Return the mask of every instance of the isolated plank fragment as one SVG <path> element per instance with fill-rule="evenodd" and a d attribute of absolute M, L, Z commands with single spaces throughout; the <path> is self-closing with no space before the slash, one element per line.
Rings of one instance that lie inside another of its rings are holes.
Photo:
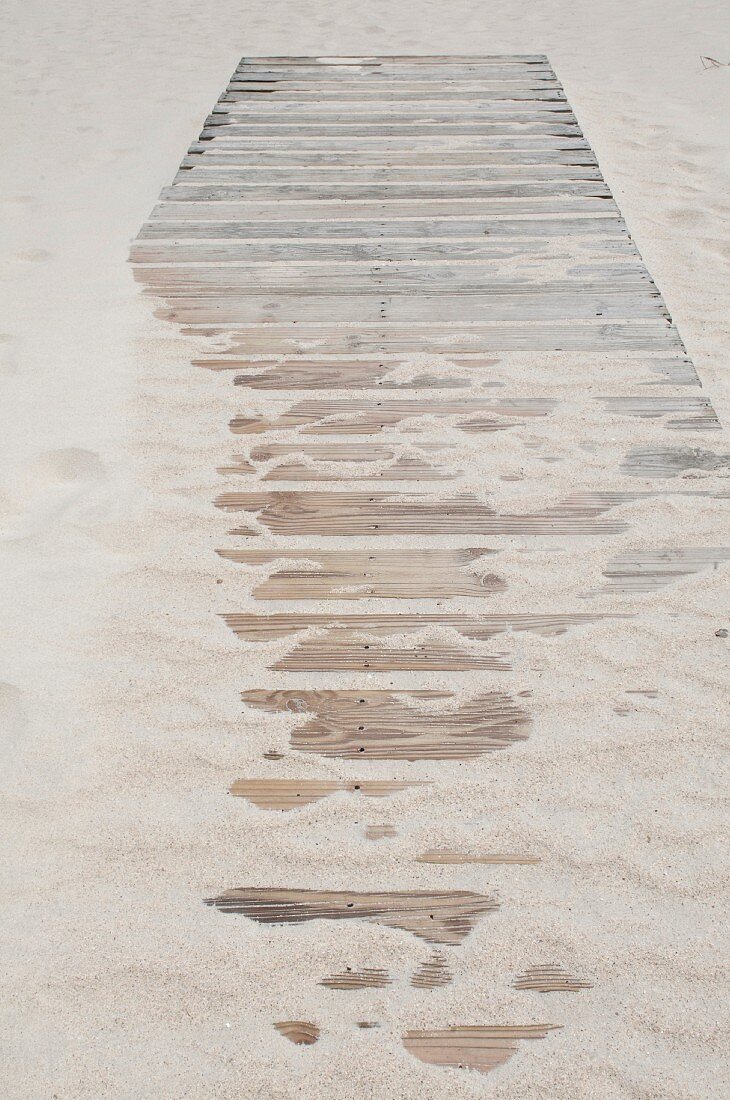
<path fill-rule="evenodd" d="M 431 943 L 458 944 L 471 932 L 479 918 L 496 910 L 499 904 L 494 896 L 464 891 L 431 892 L 423 891 L 371 893 L 264 888 L 237 888 L 205 901 L 225 913 L 240 914 L 262 924 L 297 924 L 317 920 L 364 920 L 407 931 Z"/>
<path fill-rule="evenodd" d="M 515 989 L 544 993 L 551 992 L 577 992 L 584 989 L 592 988 L 593 982 L 572 975 L 562 967 L 558 965 L 551 964 L 529 967 L 525 972 L 517 976 L 512 984 Z"/>
<path fill-rule="evenodd" d="M 560 1025 L 533 1024 L 527 1025 L 449 1027 L 442 1030 L 408 1031 L 402 1039 L 407 1051 L 422 1061 L 434 1065 L 477 1070 L 487 1072 L 507 1062 L 517 1050 L 521 1040 L 546 1038 L 548 1032 Z"/>
<path fill-rule="evenodd" d="M 433 989 L 445 986 L 451 983 L 453 976 L 445 956 L 440 953 L 435 953 L 418 967 L 413 973 L 410 980 L 410 985 L 417 989 Z"/>
<path fill-rule="evenodd" d="M 385 690 L 344 691 L 283 691 L 250 690 L 242 692 L 242 699 L 249 706 L 272 713 L 286 713 L 306 718 L 296 724 L 291 733 L 291 746 L 296 750 L 330 757 L 366 759 L 471 759 L 526 739 L 530 728 L 530 717 L 511 695 L 499 692 L 484 693 L 468 701 L 446 709 L 453 697 L 450 693 L 426 690 L 392 693 Z"/>
<path fill-rule="evenodd" d="M 416 857 L 418 862 L 445 865 L 485 864 L 503 864 L 532 865 L 540 862 L 539 858 L 524 854 L 500 853 L 472 854 L 451 849 L 438 848 L 426 851 Z"/>
<path fill-rule="evenodd" d="M 429 786 L 429 781 L 370 780 L 356 781 L 311 780 L 253 778 L 235 780 L 229 789 L 232 796 L 243 797 L 261 809 L 290 811 L 311 804 L 338 792 L 359 793 L 368 797 L 384 797 L 412 787 Z"/>
<path fill-rule="evenodd" d="M 647 593 L 655 591 L 685 577 L 710 569 L 714 569 L 730 559 L 730 547 L 689 547 L 630 551 L 614 558 L 608 563 L 603 574 L 608 580 L 600 591 L 615 593 Z"/>
<path fill-rule="evenodd" d="M 320 1035 L 320 1030 L 315 1024 L 304 1021 L 281 1021 L 274 1024 L 275 1029 L 286 1038 L 296 1045 L 311 1045 L 315 1043 Z"/>
<path fill-rule="evenodd" d="M 344 991 L 364 989 L 384 988 L 393 983 L 388 971 L 379 968 L 364 968 L 360 970 L 354 970 L 349 967 L 344 971 L 330 975 L 320 980 L 319 984 L 331 989 Z"/>

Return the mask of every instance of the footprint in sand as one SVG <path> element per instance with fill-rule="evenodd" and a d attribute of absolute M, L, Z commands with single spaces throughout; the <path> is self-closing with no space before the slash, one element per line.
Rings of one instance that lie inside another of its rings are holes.
<path fill-rule="evenodd" d="M 102 461 L 95 452 L 79 448 L 67 448 L 41 453 L 28 463 L 4 496 L 6 504 L 1 539 L 10 540 L 28 537 L 62 520 L 84 525 L 101 518 L 104 499 L 109 495 L 101 491 L 106 488 L 108 477 Z"/>

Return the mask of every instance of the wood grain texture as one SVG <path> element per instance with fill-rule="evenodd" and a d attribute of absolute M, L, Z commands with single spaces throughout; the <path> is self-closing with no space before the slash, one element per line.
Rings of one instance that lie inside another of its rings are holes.
<path fill-rule="evenodd" d="M 429 892 L 419 891 L 368 893 L 348 891 L 322 891 L 297 889 L 237 888 L 205 901 L 224 913 L 242 915 L 261 924 L 298 924 L 315 920 L 364 920 L 407 931 L 429 943 L 458 944 L 471 932 L 480 918 L 499 907 L 495 896 L 464 891 Z"/>
<path fill-rule="evenodd" d="M 622 465 L 622 472 L 631 476 L 647 478 L 672 478 L 680 476 L 688 470 L 699 470 L 712 472 L 730 470 L 730 452 L 720 453 L 696 447 L 635 447 L 627 454 Z"/>
<path fill-rule="evenodd" d="M 546 1038 L 548 1032 L 561 1025 L 532 1024 L 524 1025 L 450 1027 L 438 1030 L 408 1031 L 402 1039 L 406 1050 L 420 1060 L 429 1064 L 464 1069 L 473 1069 L 485 1073 L 507 1062 L 517 1050 L 520 1041 Z"/>
<path fill-rule="evenodd" d="M 487 561 L 479 568 L 475 564 L 497 553 L 487 548 L 412 549 L 406 550 L 342 551 L 302 550 L 283 548 L 276 551 L 240 549 L 219 549 L 219 555 L 229 561 L 251 566 L 275 565 L 275 570 L 253 590 L 258 599 L 366 599 L 370 597 L 400 598 L 446 598 L 459 595 L 486 598 L 507 588 L 502 578 L 489 570 Z M 277 562 L 288 563 L 276 567 Z"/>
<path fill-rule="evenodd" d="M 353 781 L 261 778 L 242 779 L 235 780 L 230 789 L 231 795 L 245 799 L 261 809 L 287 811 L 301 808 L 340 792 L 358 794 L 368 797 L 386 797 L 407 789 L 429 786 L 429 781 L 364 780 Z"/>
<path fill-rule="evenodd" d="M 613 558 L 607 565 L 603 573 L 607 580 L 601 591 L 610 593 L 643 594 L 653 592 L 672 583 L 708 569 L 713 569 L 730 560 L 730 547 L 689 547 L 631 551 Z"/>
<path fill-rule="evenodd" d="M 274 1024 L 275 1029 L 283 1036 L 296 1045 L 313 1045 L 318 1039 L 320 1035 L 320 1030 L 317 1025 L 304 1021 L 281 1021 Z"/>
<path fill-rule="evenodd" d="M 353 400 L 299 401 L 275 419 L 237 416 L 230 421 L 230 429 L 235 434 L 255 434 L 301 427 L 303 435 L 372 435 L 420 418 L 453 420 L 456 426 L 468 431 L 497 431 L 525 422 L 526 418 L 547 416 L 555 407 L 556 401 L 544 398 L 500 399 L 475 397 L 462 400 L 406 400 L 384 399 L 374 402 Z"/>
<path fill-rule="evenodd" d="M 419 760 L 472 759 L 493 751 L 503 749 L 528 737 L 531 723 L 528 714 L 510 694 L 489 691 L 454 707 L 450 693 L 426 690 L 391 693 L 386 690 L 334 691 L 247 690 L 241 694 L 246 706 L 276 714 L 290 714 L 297 720 L 290 736 L 292 748 L 302 752 L 337 758 L 365 760 Z"/>
<path fill-rule="evenodd" d="M 436 952 L 421 964 L 413 973 L 410 979 L 410 985 L 417 989 L 432 989 L 441 988 L 451 983 L 454 978 L 446 958 L 442 953 Z"/>
<path fill-rule="evenodd" d="M 320 980 L 319 984 L 330 989 L 342 991 L 347 991 L 365 989 L 380 989 L 385 988 L 392 983 L 392 979 L 387 971 L 380 968 L 372 968 L 352 969 L 348 967 L 343 971 L 327 976 Z"/>
<path fill-rule="evenodd" d="M 448 534 L 455 535 L 539 534 L 544 535 L 591 535 L 619 533 L 627 529 L 625 521 L 601 519 L 608 510 L 638 498 L 634 493 L 594 493 L 576 494 L 540 512 L 519 515 L 499 514 L 473 494 L 462 494 L 443 500 L 432 498 L 415 499 L 394 493 L 290 491 L 258 493 L 223 493 L 216 499 L 216 506 L 228 512 L 251 512 L 271 533 L 285 535 L 308 535 L 368 536 Z M 232 532 L 250 534 L 251 530 L 244 528 Z"/>
<path fill-rule="evenodd" d="M 593 982 L 577 977 L 559 965 L 549 964 L 531 967 L 515 978 L 512 984 L 515 989 L 542 993 L 555 992 L 576 992 L 593 987 Z"/>

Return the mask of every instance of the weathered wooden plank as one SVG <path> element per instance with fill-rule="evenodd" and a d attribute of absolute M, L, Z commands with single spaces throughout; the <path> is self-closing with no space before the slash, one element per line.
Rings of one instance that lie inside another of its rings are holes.
<path fill-rule="evenodd" d="M 605 219 L 616 217 L 617 210 L 613 201 L 606 198 L 578 196 L 559 196 L 522 199 L 386 200 L 368 203 L 327 200 L 320 202 L 276 202 L 262 203 L 230 202 L 202 203 L 182 202 L 156 207 L 151 216 L 151 223 L 164 225 L 170 223 L 180 226 L 179 233 L 184 231 L 187 223 L 206 231 L 217 223 L 238 225 L 244 232 L 235 232 L 234 236 L 246 235 L 327 237 L 333 234 L 351 236 L 382 236 L 383 226 L 391 236 L 424 236 L 469 236 L 469 231 L 459 232 L 463 225 L 470 222 L 477 236 L 483 236 L 491 221 L 497 218 L 515 219 L 527 215 L 537 219 L 558 216 L 572 217 L 600 214 Z"/>
<path fill-rule="evenodd" d="M 471 759 L 492 751 L 503 749 L 528 737 L 531 722 L 525 710 L 508 694 L 497 692 L 486 693 L 454 707 L 450 693 L 423 690 L 399 692 L 397 696 L 385 691 L 268 691 L 248 690 L 241 695 L 247 706 L 273 713 L 289 713 L 299 720 L 291 732 L 291 745 L 295 750 L 336 758 L 421 760 Z"/>
<path fill-rule="evenodd" d="M 137 240 L 131 251 L 134 264 L 178 264 L 199 265 L 215 263 L 226 266 L 241 263 L 290 262 L 294 264 L 306 263 L 310 271 L 317 265 L 412 261 L 481 260 L 509 262 L 517 255 L 533 261 L 550 260 L 569 243 L 576 254 L 602 255 L 622 260 L 636 258 L 637 251 L 623 223 L 611 220 L 606 231 L 588 219 L 576 219 L 577 232 L 571 237 L 563 227 L 564 219 L 556 226 L 546 222 L 505 221 L 500 219 L 492 221 L 481 237 L 468 240 L 450 238 L 410 240 L 391 239 L 387 241 L 370 240 L 328 241 L 312 238 L 307 241 L 287 240 L 226 240 L 176 239 L 165 233 L 163 241 L 148 239 Z"/>
<path fill-rule="evenodd" d="M 421 891 L 366 893 L 351 891 L 321 891 L 300 889 L 253 888 L 237 888 L 206 901 L 222 912 L 242 915 L 262 924 L 297 924 L 313 920 L 365 920 L 408 931 L 430 943 L 458 944 L 470 933 L 480 917 L 496 910 L 499 906 L 495 896 L 463 891 L 429 892 Z"/>
<path fill-rule="evenodd" d="M 521 293 L 514 296 L 455 292 L 436 295 L 390 294 L 384 289 L 380 296 L 311 294 L 298 297 L 257 296 L 251 295 L 240 297 L 236 294 L 223 298 L 176 298 L 170 306 L 158 307 L 155 316 L 181 324 L 199 325 L 329 321 L 353 323 L 448 321 L 459 319 L 465 322 L 490 321 L 562 321 L 572 318 L 577 321 L 599 318 L 618 320 L 659 317 L 667 319 L 668 313 L 659 295 L 648 287 L 645 292 L 612 289 L 602 294 L 582 293 L 577 288 L 571 293 Z"/>
<path fill-rule="evenodd" d="M 281 1021 L 273 1023 L 274 1028 L 283 1036 L 296 1045 L 313 1045 L 318 1039 L 320 1035 L 320 1029 L 316 1024 L 306 1021 Z"/>
<path fill-rule="evenodd" d="M 508 399 L 471 397 L 463 399 L 383 399 L 374 403 L 366 399 L 311 400 L 299 401 L 276 418 L 237 416 L 230 421 L 230 429 L 235 434 L 257 434 L 296 427 L 305 427 L 304 434 L 351 435 L 374 434 L 413 418 L 471 418 L 460 425 L 468 430 L 475 418 L 479 417 L 480 430 L 498 430 L 509 425 L 494 418 L 507 418 L 511 420 L 547 416 L 556 408 L 556 401 L 548 398 L 516 398 Z"/>
<path fill-rule="evenodd" d="M 224 493 L 215 500 L 216 506 L 227 512 L 249 512 L 257 516 L 257 521 L 274 534 L 346 536 L 431 535 L 594 535 L 620 533 L 628 529 L 625 521 L 601 518 L 609 509 L 637 499 L 637 493 L 593 493 L 577 494 L 541 511 L 524 514 L 498 514 L 475 495 L 464 493 L 443 501 L 433 497 L 417 499 L 395 493 L 291 491 Z M 256 532 L 246 527 L 233 533 L 250 534 Z"/>
<path fill-rule="evenodd" d="M 181 221 L 154 220 L 145 224 L 142 240 L 224 240 L 227 253 L 232 260 L 237 256 L 250 261 L 272 259 L 289 255 L 293 263 L 307 255 L 312 260 L 331 260 L 341 258 L 380 258 L 388 252 L 394 259 L 427 256 L 453 256 L 459 253 L 459 243 L 452 243 L 452 238 L 474 243 L 471 249 L 461 249 L 461 254 L 484 255 L 485 238 L 502 239 L 530 237 L 538 240 L 553 237 L 568 238 L 573 230 L 579 235 L 628 236 L 625 227 L 619 218 L 555 218 L 547 216 L 539 219 L 496 217 L 466 220 L 447 217 L 438 221 L 426 218 L 369 222 L 276 222 L 210 221 L 204 224 Z M 245 249 L 236 250 L 235 241 L 247 240 Z M 377 240 L 388 240 L 387 248 L 378 247 Z M 195 245 L 195 251 L 201 259 L 205 251 Z M 266 245 L 256 248 L 255 241 L 266 241 Z M 441 244 L 434 248 L 435 239 Z"/>
<path fill-rule="evenodd" d="M 320 980 L 319 984 L 327 988 L 342 991 L 347 991 L 355 989 L 378 989 L 385 988 L 391 984 L 393 980 L 387 971 L 380 968 L 371 968 L 367 967 L 359 970 L 348 969 L 325 977 Z"/>
<path fill-rule="evenodd" d="M 231 91 L 222 96 L 211 112 L 211 117 L 224 116 L 235 120 L 282 118 L 292 121 L 312 119 L 339 119 L 344 122 L 364 119 L 388 121 L 394 119 L 443 119 L 452 121 L 456 115 L 459 121 L 481 118 L 499 118 L 513 114 L 528 114 L 533 117 L 545 113 L 576 119 L 562 92 L 555 87 L 533 82 L 529 84 L 512 83 L 508 86 L 496 84 L 487 89 L 481 100 L 467 93 L 454 108 L 454 99 L 439 99 L 432 86 L 431 94 L 420 95 L 418 99 L 396 99 L 388 92 L 376 98 L 371 90 L 366 97 L 342 101 L 334 94 L 328 98 L 320 93 L 317 99 L 301 100 L 296 98 L 287 100 L 283 91 L 253 99 L 241 91 Z"/>
<path fill-rule="evenodd" d="M 411 370 L 406 360 L 385 361 L 348 359 L 323 360 L 305 359 L 298 361 L 269 362 L 243 359 L 220 358 L 195 360 L 194 365 L 214 371 L 249 369 L 233 378 L 235 385 L 255 390 L 316 390 L 376 388 L 402 390 L 428 388 L 451 389 L 467 388 L 473 383 L 468 373 L 473 370 L 477 376 L 479 388 L 499 387 L 500 382 L 489 378 L 487 371 L 497 363 L 497 359 L 466 361 L 456 361 L 465 372 L 462 376 L 446 373 L 440 374 L 435 371 L 419 372 L 400 377 L 398 372 Z M 480 370 L 487 374 L 479 377 Z"/>
<path fill-rule="evenodd" d="M 288 156 L 298 163 L 303 159 L 309 163 L 338 155 L 346 158 L 348 163 L 390 163 L 395 156 L 395 163 L 423 163 L 434 165 L 440 157 L 456 165 L 461 157 L 469 156 L 469 163 L 483 163 L 479 157 L 521 154 L 565 153 L 575 155 L 591 152 L 590 147 L 581 135 L 542 134 L 517 136 L 446 134 L 427 134 L 410 137 L 406 143 L 403 135 L 353 136 L 322 136 L 286 141 L 285 146 Z M 281 154 L 281 147 L 274 144 L 279 139 L 251 136 L 247 138 L 223 133 L 214 129 L 189 146 L 188 154 L 207 152 L 240 156 L 247 154 L 266 164 L 266 155 Z"/>
<path fill-rule="evenodd" d="M 403 1038 L 403 1044 L 406 1050 L 421 1061 L 429 1064 L 464 1069 L 471 1069 L 486 1073 L 508 1061 L 517 1050 L 520 1041 L 546 1038 L 548 1032 L 562 1025 L 531 1024 L 527 1025 L 450 1027 L 442 1030 L 420 1031 L 408 1031 Z"/>
<path fill-rule="evenodd" d="M 372 69 L 380 69 L 405 65 L 416 67 L 427 65 L 446 66 L 448 71 L 461 64 L 467 64 L 475 66 L 488 66 L 508 62 L 523 65 L 548 64 L 547 54 L 500 54 L 486 55 L 482 54 L 470 55 L 451 54 L 443 55 L 418 55 L 408 54 L 379 56 L 359 55 L 315 57 L 306 55 L 270 55 L 244 56 L 239 63 L 239 68 L 264 62 L 279 67 L 299 67 L 310 68 L 321 71 L 324 67 L 337 69 L 350 65 Z"/>
<path fill-rule="evenodd" d="M 568 323 L 546 324 L 537 323 L 477 325 L 465 323 L 446 325 L 420 323 L 379 325 L 331 325 L 306 323 L 287 325 L 267 324 L 222 328 L 216 325 L 191 328 L 190 332 L 229 337 L 231 353 L 244 352 L 248 355 L 275 355 L 288 356 L 308 353 L 315 347 L 326 346 L 331 354 L 361 353 L 366 356 L 383 353 L 395 355 L 419 353 L 440 354 L 492 354 L 514 350 L 555 351 L 593 351 L 601 353 L 623 350 L 635 353 L 676 351 L 683 354 L 684 348 L 675 329 L 663 319 L 610 323 Z"/>
<path fill-rule="evenodd" d="M 708 398 L 697 395 L 681 395 L 677 397 L 614 396 L 597 398 L 609 413 L 635 417 L 643 419 L 654 419 L 665 418 L 664 427 L 674 430 L 720 430 L 721 426 L 716 413 Z"/>
<path fill-rule="evenodd" d="M 451 200 L 515 199 L 539 197 L 584 197 L 609 198 L 611 193 L 601 180 L 578 181 L 569 179 L 505 183 L 489 181 L 480 183 L 452 184 L 447 188 L 443 185 L 418 183 L 379 183 L 368 186 L 354 186 L 341 181 L 336 185 L 325 184 L 268 186 L 219 184 L 215 182 L 203 184 L 182 181 L 163 191 L 160 198 L 164 201 L 186 203 L 190 202 L 229 201 L 252 203 L 274 202 L 284 204 L 294 202 L 308 203 L 308 208 L 326 213 L 332 208 L 311 203 L 355 203 L 367 201 L 376 202 L 379 206 L 392 200 L 398 200 L 409 206 L 418 201 L 439 202 L 437 209 L 451 210 Z"/>
<path fill-rule="evenodd" d="M 730 561 L 730 547 L 686 547 L 651 550 L 634 550 L 615 557 L 607 565 L 602 574 L 608 579 L 601 592 L 633 594 L 653 592 L 676 581 L 709 569 L 715 569 L 724 562 Z"/>
<path fill-rule="evenodd" d="M 383 780 L 349 781 L 293 779 L 239 779 L 232 784 L 230 790 L 231 795 L 245 799 L 261 809 L 283 811 L 298 809 L 338 793 L 359 794 L 365 797 L 387 797 L 404 790 L 430 786 L 429 781 L 413 780 L 405 781 Z"/>
<path fill-rule="evenodd" d="M 592 982 L 578 977 L 556 964 L 529 967 L 524 973 L 517 975 L 512 984 L 515 989 L 542 993 L 555 992 L 576 992 L 594 987 Z"/>
<path fill-rule="evenodd" d="M 453 974 L 444 955 L 440 953 L 435 953 L 415 970 L 410 980 L 410 985 L 417 989 L 431 989 L 446 986 L 453 980 Z"/>
<path fill-rule="evenodd" d="M 245 168 L 263 173 L 276 169 L 295 169 L 304 171 L 330 169 L 351 170 L 368 168 L 389 171 L 394 169 L 417 172 L 422 168 L 432 174 L 424 178 L 438 179 L 439 156 L 430 145 L 425 149 L 405 150 L 401 147 L 382 150 L 361 146 L 347 150 L 322 152 L 308 148 L 297 152 L 288 144 L 281 148 L 270 148 L 254 151 L 232 149 L 218 141 L 194 142 L 181 164 L 182 169 L 203 166 L 215 166 Z M 542 140 L 538 143 L 526 142 L 503 144 L 497 147 L 469 146 L 465 148 L 460 144 L 449 152 L 445 183 L 451 179 L 449 173 L 464 168 L 476 168 L 492 166 L 549 165 L 598 165 L 594 155 L 584 141 L 546 145 Z"/>
<path fill-rule="evenodd" d="M 512 60 L 487 66 L 472 64 L 451 65 L 447 73 L 443 69 L 424 65 L 414 66 L 403 63 L 389 66 L 383 65 L 366 69 L 349 66 L 330 66 L 325 70 L 304 66 L 274 66 L 270 64 L 249 64 L 236 70 L 232 75 L 228 87 L 249 81 L 270 83 L 276 86 L 298 84 L 318 89 L 330 87 L 379 88 L 383 85 L 406 83 L 430 83 L 431 87 L 449 84 L 493 83 L 503 79 L 516 79 L 522 81 L 545 81 L 558 87 L 562 87 L 548 63 L 523 64 Z"/>
<path fill-rule="evenodd" d="M 469 358 L 452 356 L 444 363 L 432 359 L 429 369 L 421 372 L 406 360 L 392 359 L 371 360 L 343 357 L 314 359 L 268 360 L 225 357 L 193 360 L 194 365 L 213 371 L 247 371 L 234 376 L 234 384 L 252 390 L 290 391 L 293 398 L 298 391 L 322 390 L 328 393 L 340 389 L 356 390 L 367 389 L 393 391 L 468 389 L 472 386 L 478 390 L 503 387 L 504 383 L 497 376 L 501 359 L 480 357 Z M 674 359 L 630 357 L 619 360 L 601 357 L 597 365 L 604 370 L 609 378 L 627 372 L 629 384 L 643 386 L 669 385 L 676 386 L 699 386 L 699 381 L 690 361 L 678 355 Z M 703 468 L 723 468 L 725 456 L 719 455 L 716 463 Z M 630 472 L 631 461 L 628 455 L 623 466 L 624 472 Z"/>
<path fill-rule="evenodd" d="M 338 109 L 344 104 L 363 105 L 444 105 L 477 107 L 482 105 L 496 107 L 509 102 L 547 102 L 567 108 L 565 97 L 559 94 L 546 99 L 540 92 L 561 92 L 560 87 L 546 75 L 536 74 L 528 78 L 507 73 L 502 77 L 489 80 L 451 81 L 434 87 L 433 82 L 379 80 L 376 85 L 367 85 L 362 82 L 337 82 L 317 84 L 294 80 L 285 81 L 252 79 L 233 81 L 217 101 L 224 110 L 231 104 L 242 108 L 247 105 L 267 107 L 272 110 L 290 105 Z"/>
<path fill-rule="evenodd" d="M 624 293 L 635 290 L 640 294 L 660 294 L 638 262 L 627 263 L 611 260 L 601 263 L 598 259 L 593 265 L 577 264 L 571 260 L 547 282 L 543 270 L 534 264 L 514 265 L 515 278 L 508 282 L 503 279 L 503 266 L 500 262 L 466 261 L 447 263 L 436 261 L 368 265 L 357 262 L 302 267 L 296 264 L 268 263 L 245 263 L 212 266 L 192 265 L 148 266 L 134 274 L 136 279 L 147 287 L 147 294 L 168 297 L 225 298 L 243 294 L 301 297 L 314 295 L 377 294 L 383 289 L 387 292 L 419 291 L 428 294 L 439 293 L 508 295 L 533 294 L 543 286 L 547 294 L 590 293 Z"/>
<path fill-rule="evenodd" d="M 345 614 L 307 613 L 255 614 L 238 612 L 223 614 L 224 621 L 237 636 L 249 642 L 269 642 L 318 628 L 348 629 L 353 633 L 366 633 L 374 637 L 414 633 L 432 625 L 444 626 L 471 640 L 486 641 L 504 633 L 528 632 L 549 638 L 565 634 L 571 627 L 592 624 L 607 618 L 619 618 L 623 616 L 588 612 L 574 613 L 508 613 L 481 615 L 477 619 L 460 614 L 436 614 L 429 612 L 414 614 Z"/>
<path fill-rule="evenodd" d="M 441 463 L 432 458 L 420 458 L 412 456 L 396 456 L 389 460 L 378 457 L 358 458 L 357 454 L 334 459 L 323 457 L 320 464 L 316 457 L 311 461 L 296 459 L 296 447 L 288 460 L 263 469 L 251 463 L 243 456 L 235 456 L 230 465 L 218 467 L 219 473 L 248 475 L 257 474 L 262 481 L 290 481 L 299 482 L 338 481 L 345 482 L 369 480 L 386 481 L 412 481 L 453 480 L 462 473 L 458 468 Z M 332 468 L 332 462 L 339 464 L 339 468 Z"/>
<path fill-rule="evenodd" d="M 259 166 L 228 164 L 228 156 L 211 154 L 207 156 L 194 155 L 186 157 L 174 180 L 175 186 L 209 184 L 237 184 L 258 192 L 253 197 L 274 197 L 282 187 L 293 187 L 322 195 L 328 190 L 343 189 L 351 199 L 355 189 L 378 195 L 394 194 L 409 187 L 427 187 L 442 196 L 452 194 L 453 188 L 507 181 L 601 180 L 600 170 L 596 164 L 563 162 L 543 163 L 522 160 L 512 163 L 465 164 L 441 170 L 426 166 L 399 165 L 390 167 L 333 165 L 329 164 L 302 165 L 296 168 L 285 165 Z"/>
<path fill-rule="evenodd" d="M 676 477 L 689 470 L 718 471 L 730 471 L 730 452 L 720 453 L 694 447 L 671 448 L 665 447 L 638 447 L 632 449 L 626 456 L 621 468 L 627 475 L 649 478 L 671 478 Z"/>
<path fill-rule="evenodd" d="M 321 599 L 355 600 L 377 597 L 406 599 L 427 597 L 437 599 L 463 595 L 484 598 L 507 589 L 504 579 L 488 570 L 488 563 L 476 564 L 497 552 L 487 548 L 423 549 L 411 547 L 402 550 L 350 551 L 301 550 L 286 548 L 278 550 L 223 549 L 217 552 L 226 560 L 250 566 L 275 565 L 275 569 L 254 591 L 259 599 Z"/>
<path fill-rule="evenodd" d="M 281 104 L 276 96 L 253 101 L 236 98 L 236 93 L 223 97 L 208 117 L 215 124 L 258 122 L 270 120 L 289 124 L 298 123 L 380 124 L 386 127 L 393 122 L 441 122 L 462 124 L 466 122 L 517 119 L 523 121 L 551 120 L 560 123 L 577 123 L 571 108 L 563 98 L 544 98 L 547 89 L 543 86 L 535 88 L 512 84 L 504 94 L 496 92 L 490 101 L 474 102 L 470 98 L 462 102 L 455 111 L 454 102 L 425 97 L 418 101 L 398 101 L 387 98 L 349 101 L 345 106 L 334 99 L 312 102 Z"/>

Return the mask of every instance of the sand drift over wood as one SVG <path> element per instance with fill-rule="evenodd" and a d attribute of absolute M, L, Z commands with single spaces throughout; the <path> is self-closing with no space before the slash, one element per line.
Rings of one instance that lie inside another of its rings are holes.
<path fill-rule="evenodd" d="M 729 498 L 722 485 L 698 486 L 685 474 L 723 470 L 728 455 L 704 445 L 721 427 L 676 329 L 546 56 L 244 57 L 132 248 L 137 278 L 163 318 L 191 337 L 193 361 L 220 390 L 213 476 L 221 480 L 207 501 L 224 621 L 210 624 L 241 698 L 241 765 L 220 783 L 231 836 L 245 830 L 253 885 L 224 889 L 217 877 L 206 905 L 234 920 L 247 970 L 277 995 L 255 1027 L 276 1028 L 293 1043 L 316 1048 L 294 1053 L 315 1067 L 343 1041 L 373 1053 L 387 1036 L 394 1081 L 416 1080 L 420 1096 L 442 1094 L 449 1069 L 497 1070 L 509 1092 L 512 1054 L 559 1025 L 529 1022 L 539 994 L 560 1007 L 595 1003 L 587 964 L 535 963 L 535 936 L 551 939 L 549 957 L 572 959 L 587 939 L 564 928 L 557 910 L 572 900 L 596 859 L 578 860 L 590 790 L 563 791 L 578 757 L 609 752 L 618 718 L 659 693 L 624 683 L 623 668 L 644 645 L 642 614 L 659 590 L 695 579 L 728 559 L 716 538 L 698 532 L 694 548 L 672 540 L 672 517 L 710 514 Z M 282 940 L 300 965 L 286 969 L 294 998 L 254 957 Z M 494 876 L 506 901 L 492 925 L 503 938 L 492 954 L 479 923 L 499 907 L 485 876 Z M 648 514 L 666 516 L 666 544 L 646 541 Z M 642 762 L 644 726 L 638 721 L 624 747 Z M 413 948 L 411 936 L 438 947 L 425 958 L 395 957 Z M 343 1014 L 334 1028 L 317 1010 L 335 1001 Z M 570 861 L 555 865 L 563 830 L 571 836 Z M 394 1038 L 411 1056 L 406 1071 L 392 1061 Z M 614 797 L 609 766 L 600 773 L 601 798 Z M 533 927 L 544 887 L 551 917 Z M 376 797 L 387 812 L 362 820 Z M 518 888 L 524 874 L 534 876 L 529 899 Z M 194 463 L 201 435 L 184 442 Z M 537 1045 L 559 1059 L 559 1042 Z M 645 800 L 626 780 L 627 799 Z M 567 769 L 554 770 L 565 743 Z"/>

